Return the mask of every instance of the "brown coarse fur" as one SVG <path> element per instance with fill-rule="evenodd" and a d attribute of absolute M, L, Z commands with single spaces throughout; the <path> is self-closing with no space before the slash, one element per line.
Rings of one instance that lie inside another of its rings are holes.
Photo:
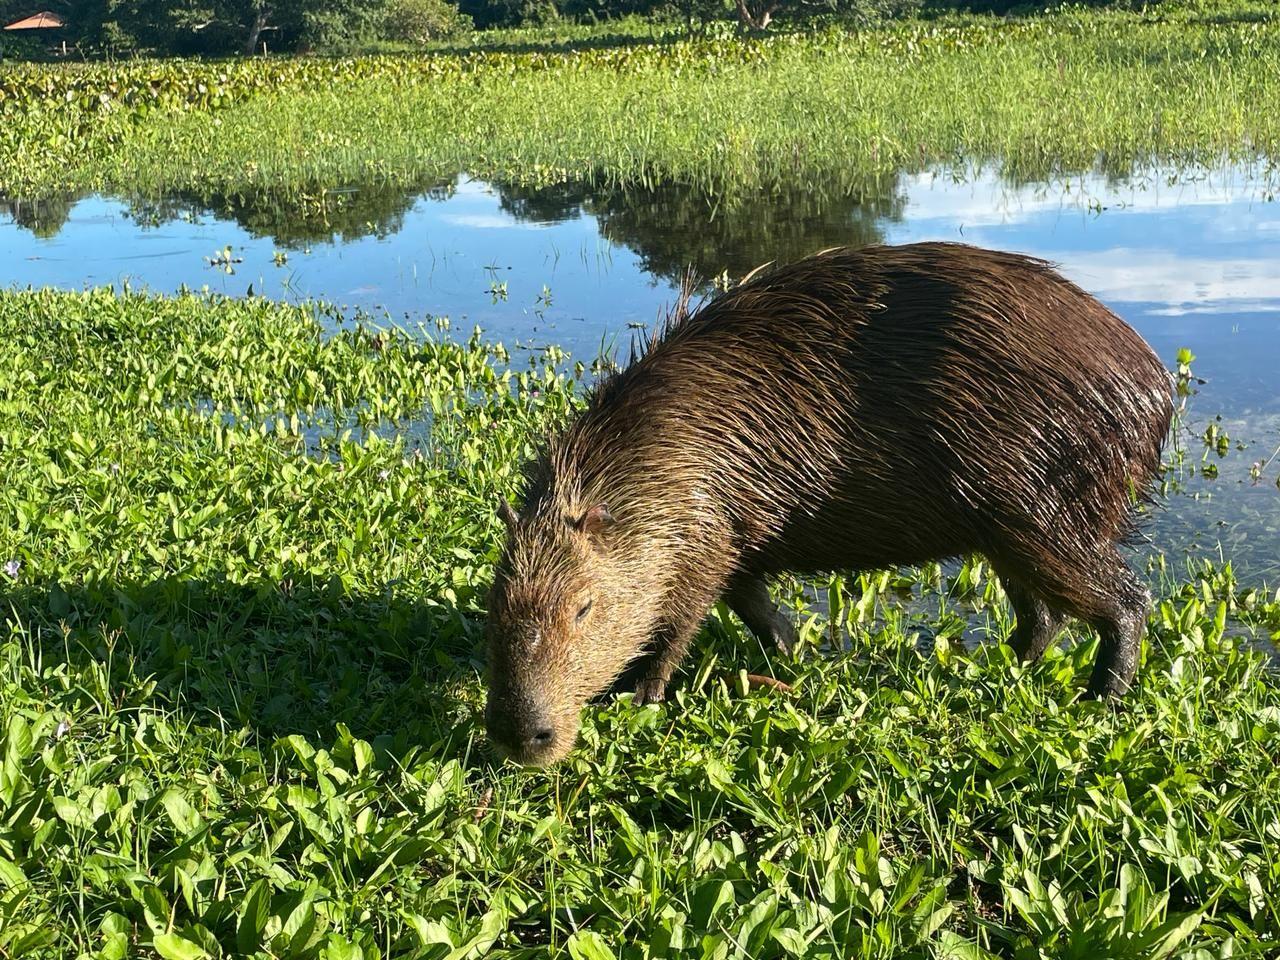
<path fill-rule="evenodd" d="M 767 269 L 673 323 L 645 354 L 597 389 L 588 406 L 532 465 L 521 513 L 503 509 L 510 530 L 491 596 L 489 727 L 494 742 L 521 762 L 548 763 L 573 748 L 582 706 L 627 669 L 637 677 L 637 700 L 658 700 L 712 603 L 723 597 L 754 633 L 786 646 L 795 630 L 769 600 L 766 583 L 779 574 L 880 568 L 976 553 L 987 556 L 1010 597 L 1017 624 L 1011 643 L 1026 660 L 1041 655 L 1070 615 L 1094 625 L 1101 640 L 1090 693 L 1119 696 L 1132 682 L 1149 596 L 1117 550 L 1133 525 L 1132 502 L 1151 487 L 1172 415 L 1171 377 L 1140 336 L 1104 306 L 1039 260 L 957 244 L 833 249 L 791 265 Z"/>

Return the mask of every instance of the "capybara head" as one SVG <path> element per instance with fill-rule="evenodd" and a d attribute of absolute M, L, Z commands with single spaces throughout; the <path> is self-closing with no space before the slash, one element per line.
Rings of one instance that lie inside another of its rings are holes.
<path fill-rule="evenodd" d="M 561 759 L 575 747 L 582 709 L 590 698 L 608 687 L 644 646 L 643 626 L 635 623 L 624 573 L 627 563 L 617 556 L 617 524 L 605 503 L 572 510 L 544 502 L 520 517 L 504 502 L 500 511 L 508 529 L 507 541 L 490 596 L 487 628 L 489 680 L 485 720 L 491 743 L 503 754 L 524 765 L 545 765 Z"/>

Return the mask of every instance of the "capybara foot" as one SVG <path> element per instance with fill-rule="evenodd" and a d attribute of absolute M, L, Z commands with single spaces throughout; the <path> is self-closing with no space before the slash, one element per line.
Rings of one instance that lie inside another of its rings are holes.
<path fill-rule="evenodd" d="M 640 706 L 651 703 L 659 703 L 665 701 L 667 681 L 659 677 L 642 678 L 636 685 L 633 705 Z"/>
<path fill-rule="evenodd" d="M 1117 710 L 1123 709 L 1125 705 L 1125 699 L 1131 687 L 1131 683 L 1118 677 L 1113 677 L 1110 682 L 1105 682 L 1100 685 L 1092 681 L 1083 693 L 1080 699 L 1087 700 L 1100 700 Z"/>
<path fill-rule="evenodd" d="M 773 603 L 764 580 L 757 578 L 740 578 L 732 584 L 726 596 L 730 606 L 759 641 L 767 643 L 771 642 L 783 656 L 789 655 L 799 644 L 798 631 L 789 617 Z"/>
<path fill-rule="evenodd" d="M 773 635 L 773 639 L 779 652 L 785 656 L 790 656 L 799 644 L 799 635 L 794 625 L 780 610 L 777 614 L 776 630 Z"/>

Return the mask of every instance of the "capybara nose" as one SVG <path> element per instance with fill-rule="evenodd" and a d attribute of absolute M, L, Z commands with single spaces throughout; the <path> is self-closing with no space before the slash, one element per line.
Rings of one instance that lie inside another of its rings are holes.
<path fill-rule="evenodd" d="M 539 714 L 521 716 L 515 724 L 509 744 L 513 748 L 512 758 L 523 764 L 535 764 L 552 752 L 556 742 L 555 731 L 547 717 Z"/>
<path fill-rule="evenodd" d="M 521 764 L 536 764 L 554 751 L 557 741 L 555 730 L 548 717 L 538 711 L 526 708 L 513 713 L 489 707 L 486 718 L 489 736 L 497 747 Z"/>
<path fill-rule="evenodd" d="M 554 730 L 548 726 L 544 726 L 537 729 L 526 742 L 526 748 L 536 750 L 548 748 L 554 743 Z"/>
<path fill-rule="evenodd" d="M 522 749 L 518 758 L 523 763 L 536 763 L 554 749 L 556 741 L 555 732 L 550 726 L 544 724 L 535 728 L 522 744 Z"/>

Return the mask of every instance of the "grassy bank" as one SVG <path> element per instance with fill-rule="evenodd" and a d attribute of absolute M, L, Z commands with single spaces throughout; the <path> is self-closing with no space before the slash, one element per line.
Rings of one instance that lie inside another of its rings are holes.
<path fill-rule="evenodd" d="M 1009 628 L 1004 600 L 979 564 L 823 582 L 833 619 L 806 610 L 806 647 L 797 659 L 771 659 L 722 611 L 703 631 L 676 702 L 634 711 L 624 700 L 588 710 L 582 751 L 552 772 L 523 773 L 489 762 L 479 721 L 481 605 L 499 530 L 491 506 L 538 433 L 575 403 L 575 371 L 566 361 L 508 364 L 501 348 L 377 332 L 260 301 L 159 300 L 98 294 L 0 293 L 0 593 L 0 957 L 148 956 L 413 957 L 542 956 L 551 945 L 574 957 L 1059 957 L 1268 956 L 1280 946 L 1280 682 L 1247 638 L 1280 635 L 1280 599 L 1209 568 L 1159 587 L 1140 683 L 1125 713 L 1073 701 L 1088 675 L 1092 641 L 1078 636 L 1029 672 L 1014 665 L 1005 646 L 960 643 L 966 621 L 998 638 Z M 743 670 L 788 680 L 792 693 L 745 688 Z"/>
<path fill-rule="evenodd" d="M 834 188 L 888 171 L 969 157 L 997 162 L 1013 177 L 1042 177 L 1096 166 L 1127 172 L 1135 163 L 1253 158 L 1280 153 L 1280 20 L 1262 15 L 1213 17 L 1182 14 L 1064 13 L 1026 21 L 971 19 L 754 39 L 691 39 L 552 52 L 487 49 L 417 57 L 212 64 L 142 64 L 9 72 L 0 81 L 0 192 L 31 196 L 66 189 L 112 188 L 146 192 L 280 193 L 309 197 L 350 182 L 418 182 L 423 176 L 466 169 L 484 176 L 540 182 L 579 179 L 623 183 L 679 181 L 726 193 L 778 186 Z"/>

